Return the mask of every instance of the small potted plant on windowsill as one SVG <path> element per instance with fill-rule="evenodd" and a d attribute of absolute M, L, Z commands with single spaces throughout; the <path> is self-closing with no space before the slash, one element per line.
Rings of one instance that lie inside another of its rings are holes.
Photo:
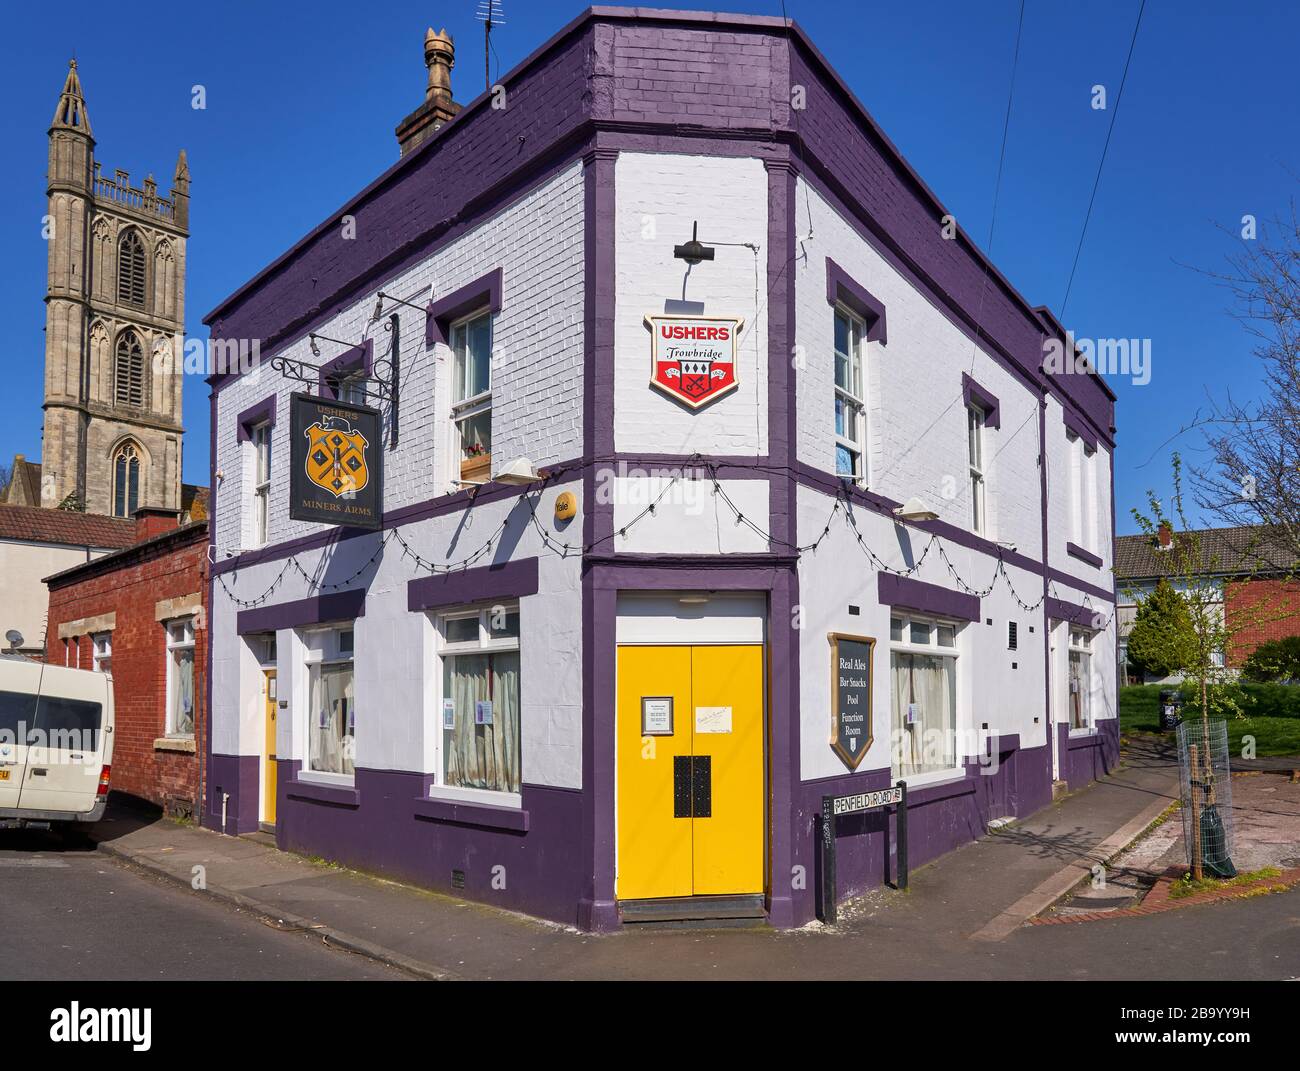
<path fill-rule="evenodd" d="M 464 457 L 461 463 L 461 480 L 469 482 L 484 482 L 490 478 L 491 464 L 491 455 L 482 443 L 470 443 L 464 447 Z"/>

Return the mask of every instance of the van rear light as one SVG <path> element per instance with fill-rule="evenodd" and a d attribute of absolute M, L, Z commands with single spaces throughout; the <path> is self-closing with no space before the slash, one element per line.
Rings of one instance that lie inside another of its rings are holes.
<path fill-rule="evenodd" d="M 102 796 L 107 795 L 109 788 L 111 765 L 103 765 L 101 771 L 97 792 L 97 796 Z"/>

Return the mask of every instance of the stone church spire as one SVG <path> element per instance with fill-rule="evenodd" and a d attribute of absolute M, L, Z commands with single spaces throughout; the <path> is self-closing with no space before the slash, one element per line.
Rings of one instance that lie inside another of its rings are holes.
<path fill-rule="evenodd" d="M 94 140 L 77 70 L 77 62 L 73 58 L 69 63 L 69 68 L 50 128 L 54 128 L 77 131 Z"/>

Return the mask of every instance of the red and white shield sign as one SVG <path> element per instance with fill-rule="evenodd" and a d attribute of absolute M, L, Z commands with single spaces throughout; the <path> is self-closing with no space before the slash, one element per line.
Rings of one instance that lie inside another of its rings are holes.
<path fill-rule="evenodd" d="M 652 355 L 651 384 L 692 409 L 700 409 L 728 394 L 738 386 L 736 371 L 736 343 L 744 321 L 739 318 L 710 318 L 695 316 L 645 316 L 652 335 Z"/>

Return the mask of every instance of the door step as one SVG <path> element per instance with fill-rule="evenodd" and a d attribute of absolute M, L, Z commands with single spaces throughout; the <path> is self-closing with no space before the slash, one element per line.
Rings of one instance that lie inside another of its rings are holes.
<path fill-rule="evenodd" d="M 712 922 L 728 920 L 752 921 L 766 918 L 765 900 L 762 894 L 751 895 L 702 896 L 620 901 L 618 907 L 623 923 L 675 923 Z"/>
<path fill-rule="evenodd" d="M 252 832 L 242 835 L 242 839 L 253 841 L 274 848 L 278 847 L 274 834 L 259 830 L 258 832 Z"/>

